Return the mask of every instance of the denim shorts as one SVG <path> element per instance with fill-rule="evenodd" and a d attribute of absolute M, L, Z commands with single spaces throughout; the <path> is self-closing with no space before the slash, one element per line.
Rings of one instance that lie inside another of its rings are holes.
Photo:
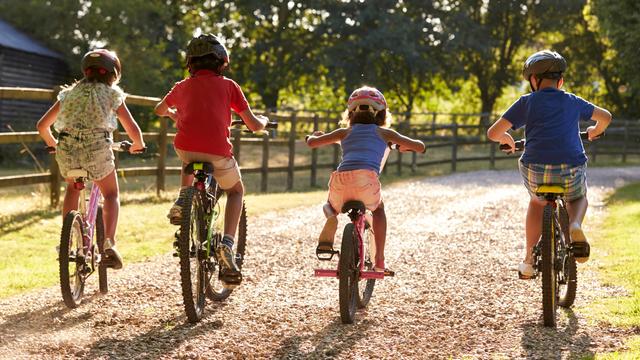
<path fill-rule="evenodd" d="M 568 201 L 573 201 L 585 196 L 587 192 L 586 169 L 586 164 L 575 166 L 567 164 L 549 165 L 551 164 L 525 164 L 519 161 L 519 169 L 524 181 L 525 186 L 532 197 L 537 196 L 535 192 L 540 185 L 557 185 L 562 186 L 565 190 L 565 199 Z"/>
<path fill-rule="evenodd" d="M 92 129 L 90 130 L 62 131 L 59 136 L 59 141 L 56 150 L 56 160 L 60 169 L 62 176 L 66 178 L 69 170 L 78 169 L 83 169 L 87 171 L 89 180 L 101 180 L 115 170 L 114 156 L 111 146 L 113 142 L 111 133 L 104 130 Z"/>

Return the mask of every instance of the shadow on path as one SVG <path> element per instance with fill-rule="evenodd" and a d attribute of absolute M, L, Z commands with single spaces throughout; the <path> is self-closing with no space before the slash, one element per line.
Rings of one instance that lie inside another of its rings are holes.
<path fill-rule="evenodd" d="M 522 326 L 523 331 L 523 335 L 521 340 L 522 348 L 527 359 L 577 359 L 593 357 L 594 352 L 588 349 L 593 340 L 587 333 L 578 333 L 580 326 L 577 318 L 571 309 L 564 309 L 564 312 L 568 319 L 566 324 L 560 323 L 557 328 L 548 328 L 543 326 L 542 317 L 536 322 L 528 322 Z M 559 308 L 559 316 L 563 309 Z"/>

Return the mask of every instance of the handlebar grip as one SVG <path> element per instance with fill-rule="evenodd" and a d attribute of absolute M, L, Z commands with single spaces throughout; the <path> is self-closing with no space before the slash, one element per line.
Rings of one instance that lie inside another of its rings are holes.
<path fill-rule="evenodd" d="M 111 148 L 115 151 L 122 152 L 130 152 L 130 149 L 133 144 L 131 142 L 127 141 L 122 141 L 121 142 L 113 143 Z M 147 149 L 146 147 L 142 149 L 135 152 L 135 154 L 145 153 Z"/>
<path fill-rule="evenodd" d="M 231 125 L 233 126 L 240 125 L 244 125 L 246 124 L 242 121 L 244 120 L 232 120 Z"/>
<path fill-rule="evenodd" d="M 56 147 L 52 146 L 46 146 L 45 149 L 47 152 L 47 153 L 51 154 L 55 154 L 56 152 Z"/>
<path fill-rule="evenodd" d="M 387 143 L 388 147 L 392 150 L 399 150 L 399 145 L 395 143 L 389 142 Z"/>
<path fill-rule="evenodd" d="M 278 127 L 278 122 L 268 122 L 265 127 L 266 128 L 273 129 L 277 129 Z"/>
<path fill-rule="evenodd" d="M 524 151 L 525 141 L 524 139 L 522 140 L 515 141 L 515 149 L 512 150 L 515 152 Z M 500 144 L 499 149 L 502 150 L 511 150 L 511 148 L 509 144 Z"/>

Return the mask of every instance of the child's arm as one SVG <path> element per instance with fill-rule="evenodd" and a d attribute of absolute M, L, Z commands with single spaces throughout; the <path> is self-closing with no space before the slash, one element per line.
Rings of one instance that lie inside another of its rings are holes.
<path fill-rule="evenodd" d="M 515 142 L 512 136 L 507 131 L 513 127 L 512 123 L 508 120 L 502 117 L 498 120 L 488 129 L 487 133 L 487 137 L 491 140 L 498 143 L 503 144 L 509 144 L 513 152 L 515 149 Z"/>
<path fill-rule="evenodd" d="M 245 124 L 250 131 L 254 132 L 263 129 L 266 125 L 269 119 L 265 116 L 261 115 L 255 115 L 249 107 L 239 114 Z"/>
<path fill-rule="evenodd" d="M 306 137 L 306 142 L 309 147 L 314 148 L 336 143 L 339 143 L 347 134 L 349 130 L 346 128 L 339 128 L 327 134 L 321 131 L 316 131 L 312 134 Z"/>
<path fill-rule="evenodd" d="M 119 120 L 125 130 L 127 134 L 133 141 L 130 151 L 132 153 L 141 151 L 145 148 L 145 144 L 142 137 L 142 133 L 138 125 L 133 118 L 129 110 L 124 102 L 123 102 L 117 110 L 116 112 Z"/>
<path fill-rule="evenodd" d="M 178 114 L 177 109 L 169 107 L 166 102 L 166 95 L 156 106 L 154 110 L 155 114 L 159 115 L 157 116 L 167 117 L 171 118 L 174 122 L 178 122 Z"/>
<path fill-rule="evenodd" d="M 47 111 L 37 123 L 36 127 L 40 135 L 48 146 L 53 147 L 57 146 L 57 141 L 53 135 L 50 128 L 55 121 L 59 112 L 60 106 L 59 101 L 56 101 L 52 107 Z"/>
<path fill-rule="evenodd" d="M 612 116 L 610 112 L 603 108 L 595 106 L 591 119 L 597 122 L 594 126 L 590 126 L 586 129 L 590 141 L 597 139 L 606 129 L 610 124 L 612 120 Z"/>
<path fill-rule="evenodd" d="M 398 150 L 402 152 L 410 151 L 421 152 L 423 153 L 426 152 L 426 145 L 422 141 L 410 138 L 410 137 L 403 135 L 390 128 L 381 128 L 377 128 L 380 134 L 387 143 L 392 142 L 390 143 L 398 144 L 399 146 Z"/>

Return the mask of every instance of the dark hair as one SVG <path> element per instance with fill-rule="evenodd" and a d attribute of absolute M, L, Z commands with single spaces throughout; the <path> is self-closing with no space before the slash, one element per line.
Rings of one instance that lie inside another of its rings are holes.
<path fill-rule="evenodd" d="M 103 83 L 107 85 L 111 85 L 118 80 L 116 73 L 107 71 L 103 68 L 91 66 L 85 70 L 85 75 L 83 81 L 88 82 L 99 83 Z"/>
<path fill-rule="evenodd" d="M 379 126 L 384 126 L 386 123 L 386 110 L 380 110 L 374 117 L 374 114 L 370 112 L 366 111 L 353 112 L 349 112 L 349 125 L 358 124 L 375 124 Z"/>
<path fill-rule="evenodd" d="M 216 74 L 221 75 L 224 69 L 225 60 L 221 59 L 214 54 L 207 54 L 202 56 L 196 57 L 191 57 L 188 61 L 187 66 L 188 70 L 191 75 L 195 74 L 198 70 L 210 70 L 215 72 Z"/>

